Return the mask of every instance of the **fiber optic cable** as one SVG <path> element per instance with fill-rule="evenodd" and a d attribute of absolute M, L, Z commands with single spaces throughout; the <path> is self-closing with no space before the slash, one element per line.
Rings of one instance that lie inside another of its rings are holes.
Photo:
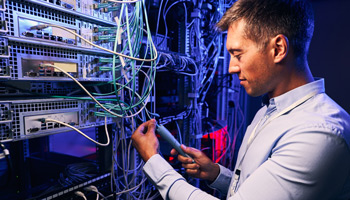
<path fill-rule="evenodd" d="M 80 86 L 91 98 L 92 99 L 102 108 L 108 112 L 109 113 L 115 116 L 120 117 L 125 117 L 122 115 L 120 115 L 110 111 L 107 109 L 98 101 L 89 93 L 83 85 L 81 85 L 79 81 L 78 81 L 72 76 L 68 73 L 62 69 L 56 66 L 49 64 L 44 64 L 41 66 L 46 67 L 48 66 L 53 67 L 59 70 L 69 77 L 70 78 Z"/>
<path fill-rule="evenodd" d="M 48 64 L 44 64 L 41 66 L 45 67 L 48 66 L 53 67 L 59 70 L 69 77 L 70 78 L 80 86 L 90 97 L 93 100 L 97 103 L 99 107 L 103 109 L 113 116 L 120 117 L 133 117 L 140 113 L 144 108 L 145 108 L 146 104 L 142 102 L 146 99 L 142 98 L 142 101 L 137 105 L 133 105 L 133 107 L 137 106 L 141 103 L 143 103 L 144 104 L 142 108 L 137 112 L 135 114 L 129 115 L 123 115 L 117 114 L 104 107 L 103 105 L 90 94 L 83 85 L 81 85 L 79 81 L 78 81 L 68 73 L 60 68 L 56 66 Z M 113 106 L 112 108 L 114 108 Z"/>

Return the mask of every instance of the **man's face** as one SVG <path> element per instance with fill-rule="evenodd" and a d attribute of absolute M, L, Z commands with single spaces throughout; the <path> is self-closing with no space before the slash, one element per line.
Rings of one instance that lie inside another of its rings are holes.
<path fill-rule="evenodd" d="M 274 64 L 272 59 L 271 52 L 268 47 L 264 49 L 259 48 L 256 43 L 249 39 L 245 38 L 244 27 L 245 23 L 244 20 L 240 20 L 235 22 L 229 27 L 227 35 L 227 49 L 231 56 L 229 68 L 229 73 L 233 74 L 237 74 L 241 84 L 245 89 L 247 93 L 251 96 L 260 96 L 266 93 L 272 92 L 273 88 L 273 76 L 277 75 L 273 69 Z"/>

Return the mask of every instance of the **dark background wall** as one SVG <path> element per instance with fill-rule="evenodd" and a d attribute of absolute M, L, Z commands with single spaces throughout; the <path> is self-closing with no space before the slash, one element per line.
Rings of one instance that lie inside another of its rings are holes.
<path fill-rule="evenodd" d="M 350 0 L 313 0 L 312 2 L 314 7 L 315 15 L 315 30 L 313 39 L 310 47 L 309 58 L 309 64 L 314 76 L 319 77 L 325 77 L 326 90 L 327 94 L 339 104 L 350 114 L 350 35 Z"/>

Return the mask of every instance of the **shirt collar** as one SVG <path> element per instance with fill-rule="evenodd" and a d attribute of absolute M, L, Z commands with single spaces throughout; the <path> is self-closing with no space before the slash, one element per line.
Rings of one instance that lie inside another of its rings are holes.
<path fill-rule="evenodd" d="M 263 104 L 268 106 L 271 105 L 275 105 L 277 109 L 277 111 L 282 110 L 293 104 L 295 102 L 312 92 L 316 92 L 317 94 L 326 92 L 325 91 L 324 82 L 324 78 L 318 78 L 314 81 L 296 88 L 281 95 L 274 98 L 268 99 L 268 95 L 263 95 L 262 100 Z"/>

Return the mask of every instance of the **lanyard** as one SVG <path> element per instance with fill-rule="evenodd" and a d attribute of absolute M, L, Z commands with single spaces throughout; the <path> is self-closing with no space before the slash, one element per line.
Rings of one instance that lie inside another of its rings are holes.
<path fill-rule="evenodd" d="M 236 188 L 241 172 L 240 168 L 248 150 L 254 140 L 261 131 L 263 129 L 270 123 L 275 119 L 292 110 L 306 101 L 317 94 L 319 92 L 311 92 L 294 103 L 280 112 L 273 116 L 268 119 L 260 129 L 257 133 L 257 129 L 263 118 L 262 117 L 254 128 L 248 140 L 246 150 L 241 158 L 239 163 L 235 172 L 235 177 L 233 183 L 232 182 L 234 192 L 230 195 L 232 196 L 236 190 Z"/>

